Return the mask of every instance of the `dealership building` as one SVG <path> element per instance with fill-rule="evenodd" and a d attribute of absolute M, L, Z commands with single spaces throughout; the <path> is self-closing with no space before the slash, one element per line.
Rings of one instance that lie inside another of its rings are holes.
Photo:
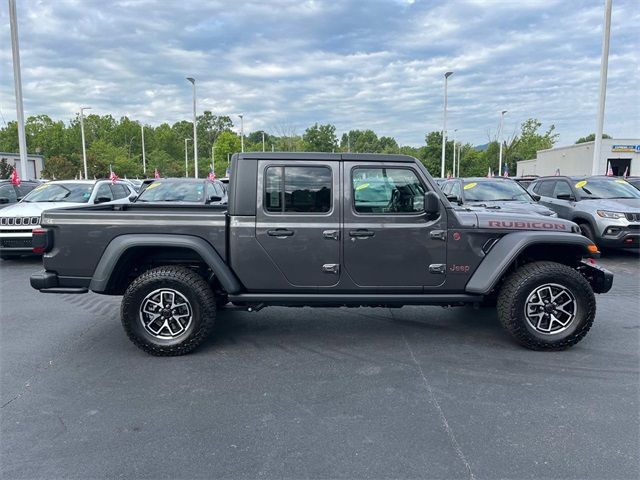
<path fill-rule="evenodd" d="M 44 158 L 42 155 L 32 154 L 27 154 L 27 169 L 28 179 L 37 179 L 41 178 L 42 171 L 44 168 Z M 21 175 L 21 169 L 20 164 L 21 162 L 19 153 L 0 152 L 0 161 L 5 160 L 10 167 L 15 167 L 19 175 Z"/>
<path fill-rule="evenodd" d="M 559 168 L 560 175 L 578 176 L 591 175 L 593 157 L 594 141 L 578 144 L 538 151 L 535 159 L 521 161 L 517 162 L 517 176 L 534 175 L 541 176 L 554 175 Z M 598 164 L 598 173 L 604 175 L 606 174 L 610 165 L 614 175 L 619 176 L 624 175 L 626 168 L 628 175 L 640 176 L 640 139 L 603 139 L 600 158 Z"/>

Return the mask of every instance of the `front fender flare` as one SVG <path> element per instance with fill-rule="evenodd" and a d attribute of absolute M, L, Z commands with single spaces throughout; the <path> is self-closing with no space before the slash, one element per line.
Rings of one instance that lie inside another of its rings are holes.
<path fill-rule="evenodd" d="M 510 232 L 499 240 L 485 257 L 468 282 L 465 289 L 467 293 L 480 294 L 488 294 L 501 278 L 518 255 L 531 245 L 572 245 L 581 247 L 586 257 L 590 255 L 587 247 L 592 244 L 590 240 L 580 234 L 538 231 Z"/>
<path fill-rule="evenodd" d="M 190 249 L 197 253 L 211 269 L 227 292 L 231 294 L 242 292 L 242 286 L 235 275 L 210 243 L 198 237 L 187 235 L 132 234 L 119 236 L 113 239 L 106 248 L 95 270 L 89 287 L 93 292 L 106 292 L 112 274 L 119 260 L 126 251 L 135 247 L 178 247 Z"/>

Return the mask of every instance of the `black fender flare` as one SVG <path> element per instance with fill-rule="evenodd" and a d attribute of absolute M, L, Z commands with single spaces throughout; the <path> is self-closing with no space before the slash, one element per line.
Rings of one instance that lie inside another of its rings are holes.
<path fill-rule="evenodd" d="M 92 291 L 100 293 L 106 291 L 112 274 L 119 260 L 126 251 L 135 247 L 178 247 L 190 249 L 197 253 L 211 269 L 225 290 L 232 295 L 242 292 L 242 285 L 226 263 L 222 259 L 213 246 L 201 238 L 187 235 L 147 234 L 127 234 L 116 237 L 112 240 L 104 251 L 100 260 L 95 270 L 89 287 Z"/>
<path fill-rule="evenodd" d="M 548 245 L 552 247 L 556 245 L 571 245 L 580 247 L 584 252 L 585 257 L 592 256 L 587 247 L 593 243 L 582 235 L 571 233 L 536 231 L 510 233 L 501 238 L 484 258 L 466 285 L 465 292 L 473 294 L 488 294 L 501 278 L 515 259 L 528 247 L 534 245 Z"/>

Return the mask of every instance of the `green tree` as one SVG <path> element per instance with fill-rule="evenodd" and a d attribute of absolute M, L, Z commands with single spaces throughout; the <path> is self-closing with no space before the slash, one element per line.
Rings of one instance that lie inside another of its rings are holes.
<path fill-rule="evenodd" d="M 530 118 L 521 124 L 521 130 L 519 136 L 514 139 L 513 154 L 512 161 L 526 160 L 536 158 L 537 151 L 552 148 L 557 141 L 559 134 L 555 132 L 555 126 L 552 125 L 542 134 L 537 131 L 543 124 L 534 118 Z"/>
<path fill-rule="evenodd" d="M 595 141 L 595 133 L 592 133 L 584 137 L 582 137 L 577 140 L 576 140 L 575 144 L 579 144 L 588 142 Z M 610 139 L 613 138 L 609 135 L 603 132 L 602 137 L 604 139 Z"/>
<path fill-rule="evenodd" d="M 322 152 L 331 152 L 335 150 L 338 144 L 335 132 L 336 128 L 333 124 L 320 125 L 316 123 L 312 126 L 306 129 L 303 135 L 304 147 L 305 151 Z"/>
<path fill-rule="evenodd" d="M 76 178 L 78 174 L 83 168 L 80 157 L 76 156 L 73 158 L 55 156 L 47 158 L 42 174 L 43 178 L 54 179 L 69 179 Z"/>
<path fill-rule="evenodd" d="M 236 153 L 240 152 L 241 144 L 239 135 L 236 134 L 230 131 L 225 131 L 220 134 L 216 142 L 215 155 L 215 173 L 217 177 L 223 177 L 225 174 L 230 156 Z"/>

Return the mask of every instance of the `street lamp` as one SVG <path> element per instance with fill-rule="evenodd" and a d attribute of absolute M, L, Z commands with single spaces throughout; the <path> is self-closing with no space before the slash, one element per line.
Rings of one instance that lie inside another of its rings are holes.
<path fill-rule="evenodd" d="M 211 164 L 212 170 L 215 176 L 215 142 L 212 146 L 211 161 L 212 162 Z"/>
<path fill-rule="evenodd" d="M 453 150 L 453 158 L 452 175 L 455 179 L 456 175 L 456 149 L 455 134 L 458 130 L 459 129 L 454 129 L 452 134 Z"/>
<path fill-rule="evenodd" d="M 194 151 L 194 162 L 195 178 L 198 178 L 198 159 L 197 136 L 197 129 L 196 106 L 196 80 L 191 77 L 187 77 L 186 79 L 193 84 L 193 127 L 194 135 L 193 139 Z"/>
<path fill-rule="evenodd" d="M 612 0 L 605 0 L 605 11 L 603 31 L 602 52 L 601 59 L 600 78 L 599 95 L 598 112 L 592 163 L 592 175 L 600 174 L 600 164 L 602 144 L 603 125 L 604 119 L 608 68 L 608 64 L 610 37 L 612 4 Z"/>
<path fill-rule="evenodd" d="M 244 152 L 244 138 L 243 119 L 243 114 L 239 114 L 238 117 L 240 118 L 241 126 L 240 134 L 241 138 L 241 152 Z"/>
<path fill-rule="evenodd" d="M 449 71 L 444 74 L 444 108 L 443 119 L 442 142 L 441 167 L 441 178 L 445 178 L 445 158 L 446 138 L 447 132 L 446 128 L 447 116 L 447 91 L 448 77 L 454 73 L 451 71 Z"/>
<path fill-rule="evenodd" d="M 498 175 L 502 177 L 502 164 L 503 142 L 503 122 L 504 116 L 507 111 L 505 110 L 501 112 L 500 124 L 499 135 L 499 143 L 500 141 L 499 150 L 499 164 Z"/>
<path fill-rule="evenodd" d="M 265 150 L 265 133 L 266 132 L 262 131 L 262 151 L 264 154 Z"/>
<path fill-rule="evenodd" d="M 184 139 L 185 143 L 185 176 L 187 179 L 188 175 L 188 142 L 192 140 L 190 138 L 186 138 Z"/>
<path fill-rule="evenodd" d="M 141 122 L 141 137 L 142 151 L 143 169 L 143 173 L 146 177 L 146 156 L 145 149 L 144 130 L 144 126 Z"/>
<path fill-rule="evenodd" d="M 83 158 L 84 172 L 84 176 L 86 181 L 88 178 L 87 160 L 86 155 L 85 134 L 84 129 L 84 113 L 83 115 L 84 110 L 88 110 L 92 107 L 81 107 L 80 110 L 81 135 L 82 143 Z"/>

